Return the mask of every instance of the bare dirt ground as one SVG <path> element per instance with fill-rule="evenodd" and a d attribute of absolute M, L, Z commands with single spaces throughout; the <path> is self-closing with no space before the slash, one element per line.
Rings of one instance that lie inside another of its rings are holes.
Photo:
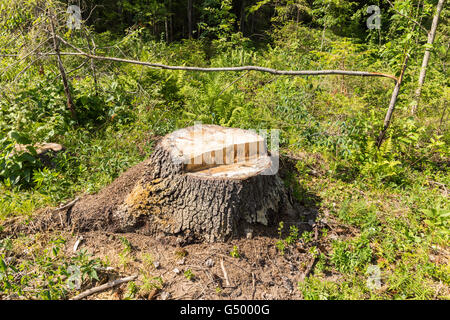
<path fill-rule="evenodd" d="M 142 299 L 267 299 L 302 299 L 301 294 L 296 285 L 305 275 L 313 259 L 306 249 L 299 246 L 290 248 L 282 256 L 275 246 L 277 239 L 269 237 L 257 237 L 253 239 L 238 239 L 223 243 L 202 243 L 180 246 L 177 238 L 172 236 L 155 238 L 134 233 L 116 234 L 96 231 L 82 234 L 84 239 L 79 248 L 84 249 L 103 260 L 107 259 L 113 268 L 103 282 L 130 275 L 138 275 L 136 282 L 139 286 L 145 279 L 145 275 L 162 278 L 161 289 L 152 291 L 138 297 Z M 88 299 L 123 299 L 127 284 L 120 286 L 101 293 L 91 295 Z M 124 259 L 121 237 L 126 238 L 132 246 L 131 250 Z M 67 246 L 69 255 L 78 236 L 72 236 Z M 239 257 L 232 257 L 230 253 L 236 245 Z M 190 269 L 194 279 L 188 279 L 184 273 Z M 226 283 L 228 277 L 229 284 Z"/>

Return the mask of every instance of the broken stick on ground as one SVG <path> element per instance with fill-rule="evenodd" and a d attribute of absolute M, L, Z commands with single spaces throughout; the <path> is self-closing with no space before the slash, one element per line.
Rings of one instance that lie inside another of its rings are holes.
<path fill-rule="evenodd" d="M 111 281 L 107 283 L 100 286 L 89 289 L 72 298 L 71 300 L 79 300 L 84 298 L 95 293 L 100 292 L 113 287 L 121 284 L 124 283 L 135 280 L 137 277 L 137 275 L 133 275 L 135 276 L 131 276 Z"/>

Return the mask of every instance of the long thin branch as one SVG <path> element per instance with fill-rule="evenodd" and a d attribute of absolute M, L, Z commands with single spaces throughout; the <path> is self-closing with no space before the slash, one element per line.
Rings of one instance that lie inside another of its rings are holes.
<path fill-rule="evenodd" d="M 18 60 L 9 65 L 5 68 L 1 70 L 3 74 L 12 67 L 17 64 L 21 62 L 37 51 L 37 50 L 50 40 L 52 39 L 50 38 L 48 38 L 40 43 L 28 53 L 24 56 L 22 57 Z M 8 57 L 19 56 L 19 54 L 17 55 L 11 55 L 7 54 L 9 55 L 1 55 Z"/>
<path fill-rule="evenodd" d="M 54 21 L 54 17 L 49 10 L 49 20 L 54 48 L 57 58 L 57 63 L 63 83 L 65 93 L 67 100 L 67 107 L 71 113 L 73 119 L 76 119 L 76 113 L 70 90 L 69 85 L 67 78 L 66 73 L 61 57 L 60 52 L 59 41 L 60 37 L 56 34 L 55 30 Z"/>
<path fill-rule="evenodd" d="M 249 73 L 251 71 L 248 71 L 246 72 L 237 78 L 221 91 L 217 97 L 221 96 L 225 91 L 238 81 Z"/>
<path fill-rule="evenodd" d="M 95 55 L 87 53 L 69 43 L 59 36 L 57 35 L 60 41 L 79 52 L 61 52 L 60 55 L 82 55 L 93 59 L 114 61 L 118 62 L 136 64 L 158 69 L 177 70 L 192 71 L 207 72 L 230 71 L 256 71 L 269 73 L 279 75 L 304 76 L 311 75 L 340 75 L 361 76 L 386 77 L 397 81 L 397 78 L 393 75 L 381 73 L 361 71 L 333 70 L 279 70 L 270 68 L 255 66 L 225 67 L 212 67 L 208 68 L 183 66 L 173 66 L 142 61 Z"/>
<path fill-rule="evenodd" d="M 400 89 L 408 62 L 409 58 L 409 54 L 405 52 L 405 56 L 401 72 L 398 80 L 394 88 L 391 98 L 387 113 L 386 114 L 383 126 L 383 128 L 378 137 L 377 142 L 377 147 L 380 148 L 388 128 L 390 124 L 393 112 L 396 104 Z"/>
<path fill-rule="evenodd" d="M 397 82 L 399 80 L 393 75 L 383 73 L 360 71 L 338 70 L 279 70 L 270 68 L 255 66 L 225 67 L 213 67 L 207 68 L 183 66 L 173 66 L 143 61 L 134 60 L 112 57 L 95 55 L 87 53 L 72 45 L 58 36 L 57 36 L 62 42 L 78 51 L 79 52 L 59 52 L 59 55 L 64 56 L 64 55 L 71 56 L 84 56 L 92 59 L 113 61 L 118 62 L 136 64 L 158 69 L 191 71 L 206 72 L 247 71 L 255 71 L 264 72 L 277 75 L 303 76 L 340 75 L 371 77 L 383 77 L 391 79 Z M 58 54 L 50 52 L 51 53 L 38 53 L 38 55 L 46 55 L 50 56 Z M 15 55 L 7 55 L 11 57 Z"/>
<path fill-rule="evenodd" d="M 37 58 L 32 60 L 29 64 L 16 75 L 13 81 L 14 82 L 16 82 L 19 78 L 20 80 L 21 75 L 25 73 L 36 61 L 42 58 L 43 57 L 39 56 Z"/>

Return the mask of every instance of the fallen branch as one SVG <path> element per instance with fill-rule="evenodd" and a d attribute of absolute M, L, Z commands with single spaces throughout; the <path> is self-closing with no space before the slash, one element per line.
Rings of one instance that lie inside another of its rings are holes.
<path fill-rule="evenodd" d="M 334 75 L 363 76 L 361 77 L 383 77 L 391 79 L 397 82 L 399 80 L 393 75 L 382 73 L 361 71 L 339 70 L 281 70 L 263 67 L 255 66 L 225 67 L 212 67 L 206 68 L 200 67 L 178 66 L 173 66 L 136 60 L 125 59 L 113 57 L 93 55 L 82 51 L 80 52 L 60 52 L 59 56 L 84 56 L 92 59 L 103 60 L 134 64 L 141 65 L 157 69 L 188 71 L 209 72 L 246 71 L 255 71 L 268 73 L 278 75 L 301 76 L 311 76 Z M 44 56 L 53 56 L 58 54 L 52 52 L 48 52 L 46 53 L 37 53 L 37 55 Z M 65 41 L 61 41 L 74 48 L 76 48 Z M 12 54 L 10 56 L 18 56 Z"/>
<path fill-rule="evenodd" d="M 135 280 L 137 277 L 137 275 L 133 275 L 135 276 L 131 276 L 119 279 L 112 281 L 109 282 L 100 286 L 89 289 L 70 299 L 73 300 L 79 300 L 84 298 L 95 293 L 100 292 L 118 285 L 131 281 Z"/>
<path fill-rule="evenodd" d="M 54 211 L 59 211 L 63 210 L 68 209 L 75 205 L 75 203 L 79 201 L 81 199 L 78 197 L 76 198 L 72 201 L 61 207 L 54 209 Z"/>
<path fill-rule="evenodd" d="M 60 52 L 61 55 L 79 55 L 91 58 L 91 59 L 106 60 L 125 63 L 136 64 L 158 69 L 177 70 L 192 71 L 207 72 L 230 71 L 256 71 L 269 73 L 279 75 L 304 76 L 311 75 L 340 75 L 361 76 L 386 77 L 397 81 L 397 78 L 393 75 L 386 74 L 382 73 L 361 71 L 333 70 L 279 70 L 270 68 L 255 66 L 225 67 L 213 67 L 207 68 L 199 67 L 177 66 L 173 66 L 156 63 L 112 57 L 95 55 L 87 53 L 69 43 L 59 36 L 57 35 L 58 39 L 65 44 L 78 52 Z"/>
<path fill-rule="evenodd" d="M 301 76 L 305 76 L 312 75 L 310 76 L 331 75 L 339 75 L 360 76 L 365 77 L 369 76 L 376 77 L 385 77 L 397 81 L 396 77 L 392 75 L 382 73 L 359 71 L 335 70 L 279 70 L 270 68 L 255 66 L 227 67 L 213 67 L 207 68 L 180 66 L 172 66 L 142 61 L 125 59 L 103 56 L 98 56 L 85 53 L 61 52 L 61 55 L 82 55 L 93 59 L 114 61 L 118 62 L 136 64 L 158 69 L 177 70 L 189 71 L 208 72 L 240 71 L 256 71 L 280 75 Z"/>

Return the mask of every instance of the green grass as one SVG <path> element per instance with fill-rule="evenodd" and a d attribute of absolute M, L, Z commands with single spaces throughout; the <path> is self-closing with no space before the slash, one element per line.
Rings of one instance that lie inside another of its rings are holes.
<path fill-rule="evenodd" d="M 447 258 L 449 234 L 449 221 L 446 216 L 449 210 L 445 194 L 437 188 L 422 188 L 419 181 L 406 190 L 385 188 L 368 188 L 361 190 L 358 182 L 347 183 L 330 179 L 326 188 L 314 179 L 309 184 L 310 189 L 316 189 L 322 199 L 321 210 L 329 220 L 334 220 L 338 226 L 347 226 L 357 234 L 330 241 L 330 251 L 325 253 L 319 260 L 315 275 L 299 284 L 299 288 L 306 299 L 450 299 L 448 291 L 450 270 Z M 367 285 L 367 271 L 370 266 L 377 266 L 381 272 L 381 287 L 377 289 L 369 289 Z M 339 279 L 330 282 L 330 274 Z M 437 209 L 446 205 L 447 209 Z M 443 260 L 436 262 L 440 256 Z"/>
<path fill-rule="evenodd" d="M 76 294 L 77 290 L 93 285 L 99 278 L 96 270 L 105 265 L 99 259 L 91 257 L 85 250 L 81 250 L 75 255 L 69 257 L 62 252 L 66 241 L 60 237 L 49 239 L 42 239 L 37 235 L 20 237 L 13 240 L 9 238 L 0 239 L 0 295 L 4 295 L 19 299 L 65 299 L 70 295 Z"/>

